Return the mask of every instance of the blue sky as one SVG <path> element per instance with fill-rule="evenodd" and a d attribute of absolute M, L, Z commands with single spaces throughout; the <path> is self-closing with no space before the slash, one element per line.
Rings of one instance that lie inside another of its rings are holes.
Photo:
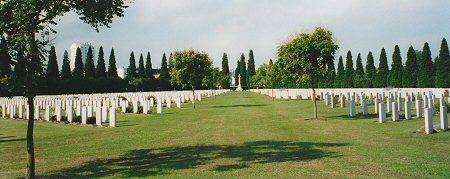
<path fill-rule="evenodd" d="M 390 62 L 394 45 L 399 44 L 404 63 L 407 49 L 411 44 L 416 49 L 422 49 L 424 42 L 429 42 L 433 56 L 437 56 L 441 39 L 450 37 L 450 0 L 444 0 L 302 0 L 134 0 L 126 10 L 124 18 L 115 18 L 110 29 L 102 28 L 99 33 L 89 26 L 85 24 L 73 13 L 66 14 L 54 28 L 58 31 L 54 43 L 57 49 L 59 65 L 62 65 L 62 57 L 64 50 L 68 50 L 72 43 L 88 42 L 98 47 L 103 45 L 107 59 L 111 47 L 115 47 L 117 67 L 128 66 L 129 55 L 132 50 L 137 54 L 151 52 L 154 69 L 160 67 L 162 53 L 191 48 L 208 52 L 214 62 L 215 66 L 219 66 L 223 52 L 228 53 L 230 68 L 234 69 L 237 61 L 243 52 L 247 57 L 249 49 L 254 49 L 256 65 L 267 63 L 270 58 L 275 59 L 277 47 L 280 43 L 298 33 L 311 31 L 318 26 L 325 27 L 333 31 L 340 48 L 335 56 L 344 55 L 350 49 L 355 60 L 358 52 L 362 54 L 364 64 L 368 52 L 373 51 L 377 67 L 380 49 L 385 46 Z"/>

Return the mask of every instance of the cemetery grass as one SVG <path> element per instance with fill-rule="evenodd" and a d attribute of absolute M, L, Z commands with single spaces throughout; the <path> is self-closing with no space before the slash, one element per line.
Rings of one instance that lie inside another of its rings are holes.
<path fill-rule="evenodd" d="M 43 177 L 94 178 L 98 177 L 111 178 L 137 177 L 200 178 L 273 178 L 330 177 L 421 178 L 450 178 L 450 132 L 442 132 L 431 135 L 418 134 L 414 132 L 424 125 L 423 119 L 404 120 L 400 122 L 377 123 L 377 116 L 348 118 L 349 107 L 332 109 L 325 105 L 323 101 L 318 101 L 320 120 L 310 120 L 312 116 L 312 102 L 308 100 L 273 100 L 269 97 L 247 92 L 231 92 L 224 95 L 203 99 L 194 110 L 190 104 L 184 104 L 182 109 L 163 109 L 163 114 L 117 114 L 117 128 L 104 128 L 68 125 L 43 122 L 35 122 L 35 144 L 37 175 Z M 0 178 L 24 177 L 26 173 L 26 121 L 20 120 L 0 119 Z M 369 105 L 369 112 L 374 114 L 374 107 Z M 438 115 L 433 124 L 438 125 Z M 357 106 L 359 113 L 362 107 Z"/>

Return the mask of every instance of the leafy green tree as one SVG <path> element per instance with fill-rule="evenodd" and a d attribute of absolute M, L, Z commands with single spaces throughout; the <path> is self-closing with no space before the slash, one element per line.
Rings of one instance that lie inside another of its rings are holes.
<path fill-rule="evenodd" d="M 127 70 L 127 78 L 129 79 L 133 79 L 138 77 L 137 74 L 135 59 L 134 52 L 132 51 L 130 55 L 129 62 L 129 66 Z"/>
<path fill-rule="evenodd" d="M 8 52 L 7 42 L 5 39 L 1 39 L 0 42 L 0 74 L 1 78 L 9 77 L 12 71 L 11 68 L 11 57 L 9 53 Z"/>
<path fill-rule="evenodd" d="M 95 78 L 95 66 L 93 53 L 91 47 L 89 47 L 88 50 L 86 58 L 85 69 L 85 77 L 88 78 Z"/>
<path fill-rule="evenodd" d="M 425 43 L 423 49 L 421 53 L 421 57 L 418 64 L 418 87 L 421 88 L 431 88 L 435 87 L 435 86 L 434 82 L 436 81 L 431 79 L 435 79 L 434 66 L 431 55 L 431 52 L 428 43 Z"/>
<path fill-rule="evenodd" d="M 334 81 L 334 87 L 337 88 L 343 88 L 344 86 L 343 82 L 345 74 L 344 66 L 343 64 L 343 60 L 342 56 L 340 56 L 338 62 L 338 66 L 335 80 Z"/>
<path fill-rule="evenodd" d="M 10 46 L 11 51 L 16 51 L 20 49 L 24 49 L 24 57 L 27 61 L 26 69 L 27 71 L 26 80 L 22 82 L 25 86 L 24 95 L 28 98 L 29 110 L 29 116 L 27 132 L 27 156 L 28 160 L 27 171 L 27 178 L 35 178 L 34 139 L 33 141 L 34 125 L 34 97 L 39 86 L 38 79 L 44 76 L 43 61 L 40 57 L 46 53 L 43 49 L 49 42 L 45 40 L 41 41 L 36 38 L 36 35 L 43 34 L 49 34 L 56 31 L 48 26 L 51 25 L 57 25 L 58 19 L 68 12 L 73 11 L 80 16 L 83 21 L 93 27 L 98 31 L 98 26 L 103 26 L 108 27 L 114 17 L 117 16 L 122 17 L 125 7 L 123 0 L 97 1 L 63 0 L 65 1 L 43 0 L 2 0 L 0 8 L 0 29 L 7 30 L 4 34 L 14 43 Z"/>
<path fill-rule="evenodd" d="M 387 57 L 386 52 L 384 48 L 382 48 L 380 55 L 380 60 L 377 74 L 377 78 L 376 83 L 377 83 L 377 87 L 382 88 L 387 87 L 388 83 L 389 71 L 389 69 L 387 61 Z"/>
<path fill-rule="evenodd" d="M 150 52 L 147 53 L 145 68 L 145 75 L 146 77 L 151 79 L 155 79 L 155 77 L 153 75 L 153 70 L 152 65 Z"/>
<path fill-rule="evenodd" d="M 235 86 L 238 86 L 239 84 L 238 85 L 239 81 L 239 77 L 238 77 L 240 73 L 241 65 L 241 61 L 239 60 L 237 61 L 237 65 L 236 67 L 234 76 L 235 80 Z"/>
<path fill-rule="evenodd" d="M 413 47 L 411 46 L 410 46 L 407 53 L 407 59 L 405 63 L 405 66 L 403 71 L 402 82 L 403 87 L 408 88 L 416 88 L 417 86 L 417 73 L 418 69 L 417 62 L 416 53 Z"/>
<path fill-rule="evenodd" d="M 165 54 L 164 52 L 162 59 L 161 67 L 160 72 L 160 79 L 163 80 L 170 80 L 169 72 L 168 70 L 167 59 Z"/>
<path fill-rule="evenodd" d="M 436 79 L 435 86 L 438 88 L 446 88 L 450 87 L 450 59 L 448 46 L 447 42 L 445 38 L 443 38 L 441 44 L 439 56 L 437 60 L 436 61 Z"/>
<path fill-rule="evenodd" d="M 3 91 L 1 92 L 3 93 L 11 95 L 16 95 L 16 92 L 19 91 L 19 92 L 25 90 L 23 85 L 12 85 L 10 84 L 15 84 L 20 83 L 21 80 L 22 82 L 26 80 L 26 62 L 24 58 L 24 55 L 22 50 L 19 50 L 17 53 L 15 58 L 16 62 L 14 66 L 14 69 L 11 75 L 10 74 L 10 79 L 7 81 L 9 82 L 7 86 L 6 87 L 8 88 L 9 92 Z"/>
<path fill-rule="evenodd" d="M 230 87 L 230 82 L 231 80 L 230 73 L 229 69 L 228 58 L 226 53 L 224 53 L 222 59 L 222 75 L 220 79 L 220 86 L 225 89 L 231 88 Z"/>
<path fill-rule="evenodd" d="M 311 34 L 303 33 L 295 38 L 283 43 L 278 50 L 278 57 L 286 59 L 290 62 L 286 67 L 290 72 L 302 77 L 301 79 L 309 83 L 313 93 L 312 97 L 314 105 L 314 118 L 317 119 L 317 115 L 316 92 L 314 87 L 317 82 L 315 79 L 322 77 L 326 74 L 326 66 L 332 58 L 325 58 L 329 56 L 333 56 L 336 51 L 339 47 L 336 43 L 331 31 L 319 27 Z"/>
<path fill-rule="evenodd" d="M 334 86 L 334 81 L 336 77 L 336 71 L 334 62 L 334 58 L 335 57 L 331 56 L 327 58 L 331 58 L 329 61 L 328 59 L 329 63 L 327 65 L 327 69 L 326 82 L 325 87 L 328 88 L 333 88 Z"/>
<path fill-rule="evenodd" d="M 263 64 L 256 70 L 256 74 L 250 78 L 251 87 L 252 86 L 255 88 L 270 88 L 271 86 L 270 82 L 268 78 L 268 68 L 269 68 L 267 64 Z"/>
<path fill-rule="evenodd" d="M 138 77 L 142 78 L 145 77 L 145 69 L 143 56 L 142 52 L 139 59 L 138 72 Z"/>
<path fill-rule="evenodd" d="M 363 70 L 362 59 L 360 54 L 359 52 L 357 57 L 356 64 L 356 68 L 354 76 L 354 87 L 357 88 L 362 88 L 363 86 L 364 68 Z"/>
<path fill-rule="evenodd" d="M 184 89 L 191 89 L 193 93 L 194 97 L 193 104 L 194 109 L 196 108 L 195 103 L 195 90 L 203 87 L 201 86 L 205 86 L 206 80 L 208 77 L 208 75 L 212 75 L 212 61 L 208 54 L 190 49 L 191 50 L 180 51 L 176 51 L 173 55 L 174 61 L 171 62 L 175 64 L 171 70 L 172 76 L 171 80 L 172 84 L 180 85 Z"/>
<path fill-rule="evenodd" d="M 98 54 L 97 64 L 96 73 L 96 77 L 99 78 L 105 78 L 107 77 L 106 68 L 105 62 L 104 55 L 103 47 L 101 46 L 100 46 Z"/>
<path fill-rule="evenodd" d="M 241 85 L 244 87 L 249 87 L 247 79 L 247 77 L 248 73 L 247 75 L 246 65 L 247 67 L 244 54 L 243 55 L 242 53 L 241 58 L 240 64 L 241 62 L 240 69 L 241 81 Z"/>
<path fill-rule="evenodd" d="M 349 50 L 346 57 L 345 72 L 343 83 L 343 86 L 346 88 L 353 88 L 354 86 L 353 82 L 354 70 L 355 72 L 353 65 L 352 55 L 350 50 Z"/>
<path fill-rule="evenodd" d="M 65 79 L 64 80 L 72 78 L 72 74 L 71 74 L 69 58 L 68 53 L 66 50 L 64 53 L 62 68 L 61 71 L 61 79 Z"/>
<path fill-rule="evenodd" d="M 376 71 L 377 73 L 376 68 L 374 62 L 374 58 L 372 52 L 369 52 L 367 56 L 366 66 L 365 71 L 365 73 L 363 81 L 363 87 L 366 88 L 371 88 L 375 87 Z"/>
<path fill-rule="evenodd" d="M 116 63 L 115 57 L 114 48 L 112 48 L 110 54 L 109 58 L 108 75 L 107 77 L 110 78 L 115 79 L 113 78 L 118 78 Z"/>
<path fill-rule="evenodd" d="M 74 68 L 72 72 L 72 76 L 75 78 L 84 78 L 84 70 L 81 51 L 79 47 L 78 47 L 76 51 L 75 60 L 75 64 Z"/>
<path fill-rule="evenodd" d="M 52 92 L 56 92 L 55 89 L 58 89 L 60 76 L 59 75 L 59 71 L 58 66 L 56 53 L 55 48 L 56 47 L 52 46 L 49 52 L 48 65 L 47 63 L 46 75 L 47 91 L 50 95 Z"/>
<path fill-rule="evenodd" d="M 392 65 L 391 70 L 389 76 L 390 80 L 390 86 L 398 88 L 401 88 L 402 86 L 402 76 L 403 72 L 402 71 L 403 69 L 402 60 L 399 47 L 397 44 L 394 49 L 394 52 L 392 58 L 392 62 L 394 62 L 390 65 Z"/>

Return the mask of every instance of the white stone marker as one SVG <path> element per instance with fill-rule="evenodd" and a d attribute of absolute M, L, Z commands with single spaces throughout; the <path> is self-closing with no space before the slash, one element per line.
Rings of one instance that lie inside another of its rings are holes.
<path fill-rule="evenodd" d="M 335 108 L 336 106 L 336 98 L 333 93 L 331 96 L 331 108 Z"/>
<path fill-rule="evenodd" d="M 411 98 L 407 97 L 405 99 L 405 119 L 411 119 L 411 106 L 410 99 Z"/>
<path fill-rule="evenodd" d="M 154 107 L 154 98 L 150 98 L 150 107 Z"/>
<path fill-rule="evenodd" d="M 55 107 L 56 119 L 59 123 L 60 122 L 62 117 L 62 110 L 60 105 L 56 105 Z"/>
<path fill-rule="evenodd" d="M 181 99 L 182 98 L 178 97 L 176 103 L 177 104 L 177 108 L 181 108 Z"/>
<path fill-rule="evenodd" d="M 20 104 L 19 107 L 19 112 L 18 117 L 22 119 L 24 118 L 24 105 Z"/>
<path fill-rule="evenodd" d="M 421 102 L 419 97 L 417 95 L 416 100 L 416 114 L 417 118 L 423 117 L 422 116 L 422 110 L 423 112 L 422 106 L 422 102 Z"/>
<path fill-rule="evenodd" d="M 3 104 L 2 107 L 2 118 L 5 118 L 6 116 L 6 105 Z"/>
<path fill-rule="evenodd" d="M 167 108 L 171 108 L 171 106 L 172 102 L 170 98 L 167 98 L 166 100 L 166 104 Z"/>
<path fill-rule="evenodd" d="M 115 127 L 116 125 L 116 110 L 113 106 L 113 108 L 110 108 L 109 115 L 109 126 L 111 127 Z"/>
<path fill-rule="evenodd" d="M 388 114 L 390 112 L 392 112 L 392 100 L 390 96 L 387 98 L 387 110 Z"/>
<path fill-rule="evenodd" d="M 366 103 L 368 103 L 366 99 L 364 98 L 363 97 L 361 102 L 362 106 L 362 112 L 364 116 L 368 115 L 368 104 Z"/>
<path fill-rule="evenodd" d="M 158 98 L 157 101 L 157 113 L 160 114 L 162 113 L 162 105 L 161 98 Z"/>
<path fill-rule="evenodd" d="M 66 111 L 67 119 L 69 123 L 72 123 L 73 119 L 73 107 L 69 105 L 67 106 L 66 107 Z"/>
<path fill-rule="evenodd" d="M 374 105 L 375 109 L 375 113 L 377 113 L 378 115 L 379 111 L 379 102 L 380 104 L 378 97 L 379 96 L 376 96 L 374 102 L 375 100 Z"/>
<path fill-rule="evenodd" d="M 93 106 L 91 105 L 89 106 L 87 106 L 87 116 L 88 118 L 93 116 Z"/>
<path fill-rule="evenodd" d="M 341 106 L 339 107 L 344 108 L 345 108 L 345 102 L 346 104 L 345 100 L 345 96 L 341 94 L 340 97 L 340 102 Z"/>
<path fill-rule="evenodd" d="M 401 94 L 398 94 L 397 103 L 398 106 L 396 107 L 398 108 L 397 111 L 402 111 L 403 107 L 402 106 L 402 99 Z"/>
<path fill-rule="evenodd" d="M 385 123 L 386 121 L 386 104 L 385 104 L 381 102 L 381 103 L 378 104 L 379 112 L 378 110 L 379 114 L 378 112 L 379 116 L 379 123 Z"/>
<path fill-rule="evenodd" d="M 143 106 L 143 114 L 148 114 L 148 110 L 149 106 L 148 107 L 149 102 L 145 100 L 144 99 Z"/>
<path fill-rule="evenodd" d="M 445 131 L 446 130 L 448 130 L 448 114 L 447 107 L 445 106 L 441 106 L 440 109 L 440 125 L 441 129 Z"/>
<path fill-rule="evenodd" d="M 434 109 L 431 108 L 426 108 L 424 109 L 425 123 L 425 130 L 426 134 L 432 134 L 433 132 L 433 114 L 432 110 Z"/>
<path fill-rule="evenodd" d="M 138 101 L 134 101 L 132 102 L 133 104 L 133 113 L 136 113 L 134 114 L 138 113 L 138 105 L 139 105 Z"/>
<path fill-rule="evenodd" d="M 393 122 L 395 122 L 399 121 L 399 112 L 398 114 L 399 110 L 398 112 L 397 102 L 393 101 L 395 102 L 392 102 L 392 118 Z"/>
<path fill-rule="evenodd" d="M 97 112 L 95 112 L 96 114 L 96 125 L 101 125 L 102 123 L 102 113 L 101 109 L 102 109 L 101 107 L 97 107 L 95 111 Z"/>
<path fill-rule="evenodd" d="M 122 113 L 126 113 L 126 104 L 125 106 L 126 101 L 122 101 L 121 106 Z"/>
<path fill-rule="evenodd" d="M 34 119 L 36 120 L 40 120 L 40 110 L 39 105 L 36 105 L 35 108 L 34 113 L 35 111 Z"/>
<path fill-rule="evenodd" d="M 50 121 L 50 116 L 51 118 L 50 113 L 50 106 L 48 105 L 46 105 L 45 112 L 45 116 L 44 120 L 49 121 Z"/>
<path fill-rule="evenodd" d="M 107 121 L 108 115 L 108 108 L 105 106 L 101 107 L 102 111 L 100 112 L 102 112 L 101 116 L 102 120 L 103 123 Z"/>
<path fill-rule="evenodd" d="M 81 121 L 82 119 L 81 123 L 83 124 L 86 124 L 87 122 L 87 107 L 82 107 L 81 110 Z"/>
<path fill-rule="evenodd" d="M 354 100 L 351 100 L 350 103 L 350 117 L 355 117 L 356 115 L 356 104 Z"/>

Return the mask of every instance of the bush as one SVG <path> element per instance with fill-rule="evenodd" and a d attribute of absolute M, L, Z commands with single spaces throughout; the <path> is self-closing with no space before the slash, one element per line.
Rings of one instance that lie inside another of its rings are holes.
<path fill-rule="evenodd" d="M 81 123 L 82 122 L 81 119 L 82 121 L 81 116 L 76 116 L 74 117 L 72 122 L 75 123 Z"/>
<path fill-rule="evenodd" d="M 85 123 L 90 124 L 96 124 L 96 118 L 94 117 L 88 117 L 87 120 L 87 122 Z"/>
<path fill-rule="evenodd" d="M 440 104 L 439 100 L 436 100 L 434 106 L 434 112 L 435 114 L 440 113 Z M 448 103 L 444 101 L 444 104 L 447 108 L 448 111 L 450 106 L 449 103 Z"/>
<path fill-rule="evenodd" d="M 52 122 L 56 122 L 57 120 L 56 115 L 54 115 L 50 117 L 50 121 Z"/>

